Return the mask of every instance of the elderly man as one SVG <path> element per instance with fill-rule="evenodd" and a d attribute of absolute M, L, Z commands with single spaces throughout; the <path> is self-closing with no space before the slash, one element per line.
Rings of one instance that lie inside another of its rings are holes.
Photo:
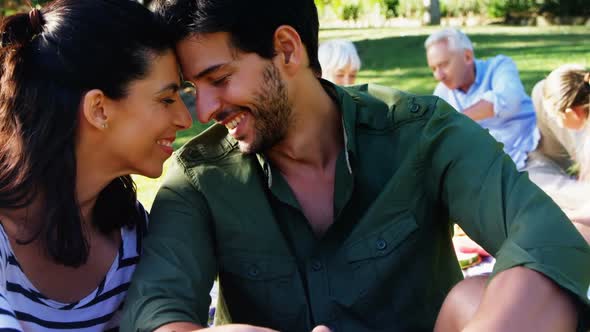
<path fill-rule="evenodd" d="M 488 129 L 491 135 L 498 141 L 504 144 L 504 150 L 513 160 L 519 170 L 525 166 L 528 152 L 533 151 L 536 147 L 540 137 L 536 124 L 534 109 L 530 98 L 526 93 L 518 73 L 515 63 L 507 56 L 499 55 L 486 60 L 475 59 L 472 43 L 465 34 L 455 28 L 448 28 L 436 32 L 427 38 L 425 45 L 428 64 L 432 71 L 435 78 L 439 83 L 434 91 L 434 95 L 441 97 L 456 109 L 480 124 L 484 128 Z"/>

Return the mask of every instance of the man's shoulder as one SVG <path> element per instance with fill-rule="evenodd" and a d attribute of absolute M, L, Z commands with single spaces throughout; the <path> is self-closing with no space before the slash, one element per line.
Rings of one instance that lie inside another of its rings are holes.
<path fill-rule="evenodd" d="M 505 65 L 512 65 L 516 66 L 514 61 L 511 57 L 501 54 L 499 54 L 484 60 L 488 65 L 490 69 L 495 69 L 498 67 Z"/>
<path fill-rule="evenodd" d="M 237 149 L 237 142 L 228 135 L 227 129 L 223 126 L 218 124 L 214 124 L 190 140 L 181 147 L 175 154 L 177 161 L 186 166 L 192 166 L 204 162 L 216 160 L 228 155 L 233 151 Z"/>
<path fill-rule="evenodd" d="M 347 90 L 353 98 L 361 106 L 359 117 L 375 115 L 380 112 L 386 113 L 392 124 L 397 125 L 407 121 L 426 119 L 430 116 L 437 105 L 439 98 L 432 95 L 418 95 L 408 92 L 375 84 L 364 84 L 347 88 Z"/>

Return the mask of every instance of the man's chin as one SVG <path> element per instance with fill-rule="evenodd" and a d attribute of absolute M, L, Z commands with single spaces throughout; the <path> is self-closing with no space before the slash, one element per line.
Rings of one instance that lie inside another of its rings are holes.
<path fill-rule="evenodd" d="M 443 85 L 449 89 L 449 90 L 453 90 L 457 89 L 457 87 L 451 84 L 445 83 L 443 81 Z"/>
<path fill-rule="evenodd" d="M 241 152 L 245 154 L 251 154 L 256 152 L 252 144 L 244 141 L 238 141 L 238 147 L 240 151 Z"/>

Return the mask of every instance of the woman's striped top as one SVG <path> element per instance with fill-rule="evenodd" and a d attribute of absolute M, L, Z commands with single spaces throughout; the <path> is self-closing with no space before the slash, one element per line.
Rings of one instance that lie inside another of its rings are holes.
<path fill-rule="evenodd" d="M 122 239 L 118 254 L 100 285 L 90 294 L 78 302 L 72 303 L 61 303 L 47 298 L 34 287 L 23 272 L 11 248 L 3 227 L 0 224 L 0 331 L 33 331 L 37 332 L 66 331 L 94 332 L 99 331 L 118 331 L 121 308 L 133 273 L 141 252 L 141 241 L 145 231 L 145 227 L 130 229 L 124 228 L 120 231 Z M 147 213 L 144 221 L 147 226 Z"/>

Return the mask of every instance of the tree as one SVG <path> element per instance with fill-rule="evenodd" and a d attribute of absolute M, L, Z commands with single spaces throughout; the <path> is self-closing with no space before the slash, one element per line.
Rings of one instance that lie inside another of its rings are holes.
<path fill-rule="evenodd" d="M 441 16 L 439 0 L 424 0 L 424 4 L 425 8 L 424 17 L 423 19 L 425 24 L 432 25 L 440 25 Z"/>

